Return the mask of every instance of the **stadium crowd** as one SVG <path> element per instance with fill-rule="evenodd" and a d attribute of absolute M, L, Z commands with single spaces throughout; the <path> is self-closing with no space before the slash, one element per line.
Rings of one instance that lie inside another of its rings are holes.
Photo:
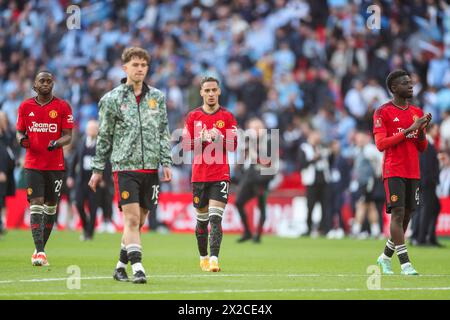
<path fill-rule="evenodd" d="M 57 0 L 35 1 L 0 1 L 0 111 L 6 114 L 10 126 L 2 129 L 2 138 L 15 152 L 17 159 L 24 157 L 14 140 L 14 133 L 18 106 L 23 99 L 32 96 L 32 79 L 39 69 L 49 69 L 56 77 L 55 94 L 69 102 L 73 110 L 78 138 L 85 132 L 88 121 L 97 118 L 97 104 L 101 96 L 118 84 L 124 73 L 121 68 L 120 55 L 126 46 L 141 46 L 152 54 L 148 83 L 165 92 L 171 131 L 182 127 L 185 113 L 202 103 L 198 94 L 200 78 L 207 74 L 220 79 L 222 89 L 221 104 L 231 110 L 242 128 L 251 117 L 261 117 L 268 128 L 278 128 L 280 132 L 281 174 L 286 175 L 306 169 L 302 164 L 305 144 L 321 145 L 322 155 L 330 167 L 330 177 L 321 182 L 324 188 L 347 190 L 342 199 L 332 199 L 338 204 L 351 198 L 355 211 L 362 210 L 357 203 L 363 186 L 367 184 L 360 173 L 364 166 L 376 182 L 379 177 L 379 159 L 371 138 L 373 111 L 391 98 L 384 84 L 388 72 L 398 68 L 408 70 L 414 82 L 415 104 L 432 113 L 436 128 L 430 133 L 438 151 L 445 156 L 450 150 L 450 6 L 448 1 L 429 0 L 405 1 L 329 0 L 239 0 L 235 1 L 195 0 L 160 1 L 156 0 L 76 1 Z M 174 179 L 169 189 L 181 192 L 190 190 L 190 165 L 174 169 Z M 74 4 L 81 8 L 80 29 L 68 30 L 66 7 Z M 331 212 L 320 231 L 341 236 L 343 227 Z M 377 205 L 378 217 L 372 219 L 370 230 L 376 235 L 384 195 L 371 188 L 372 199 Z M 373 12 L 366 9 L 374 4 L 380 8 L 379 28 L 368 28 L 367 21 Z M 361 235 L 363 229 L 354 224 L 353 233 Z M 374 166 L 367 168 L 365 158 Z M 16 168 L 16 180 L 20 176 Z"/>

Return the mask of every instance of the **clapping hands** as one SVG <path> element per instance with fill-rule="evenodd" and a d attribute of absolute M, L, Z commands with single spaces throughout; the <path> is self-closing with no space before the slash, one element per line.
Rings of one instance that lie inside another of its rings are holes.
<path fill-rule="evenodd" d="M 204 125 L 200 133 L 200 135 L 202 142 L 209 142 L 209 143 L 217 140 L 220 138 L 224 138 L 224 137 L 221 131 L 215 127 L 209 130 L 206 127 L 206 125 Z"/>

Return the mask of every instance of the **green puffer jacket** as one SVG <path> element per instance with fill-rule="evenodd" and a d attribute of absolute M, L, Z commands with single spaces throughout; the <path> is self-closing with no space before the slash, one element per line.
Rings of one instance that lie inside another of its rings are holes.
<path fill-rule="evenodd" d="M 104 95 L 99 102 L 99 131 L 96 148 L 96 152 L 93 162 L 93 172 L 103 172 L 106 161 L 110 158 L 113 171 L 120 171 L 146 169 L 158 169 L 160 165 L 167 166 L 172 165 L 170 138 L 165 100 L 163 93 L 158 89 L 147 86 L 144 82 L 140 102 L 138 106 L 132 87 L 123 83 Z"/>

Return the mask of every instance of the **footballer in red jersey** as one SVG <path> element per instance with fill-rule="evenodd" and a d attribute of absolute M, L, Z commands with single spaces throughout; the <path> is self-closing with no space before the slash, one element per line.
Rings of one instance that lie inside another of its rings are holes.
<path fill-rule="evenodd" d="M 397 70 L 390 73 L 386 81 L 388 89 L 393 95 L 393 100 L 378 108 L 374 114 L 374 135 L 377 148 L 384 153 L 383 166 L 383 175 L 386 197 L 387 212 L 391 214 L 390 232 L 391 238 L 387 241 L 385 249 L 377 261 L 385 274 L 392 274 L 391 259 L 396 250 L 401 266 L 401 274 L 410 275 L 418 274 L 410 262 L 407 251 L 404 236 L 413 212 L 419 203 L 419 183 L 420 179 L 419 160 L 419 152 L 423 152 L 427 147 L 427 142 L 424 130 L 431 120 L 431 114 L 424 115 L 421 109 L 410 104 L 409 100 L 413 98 L 413 86 L 412 81 L 408 73 L 402 70 Z"/>
<path fill-rule="evenodd" d="M 197 215 L 196 235 L 200 257 L 200 266 L 203 271 L 220 272 L 218 257 L 223 234 L 221 225 L 223 213 L 228 199 L 228 194 L 230 175 L 227 152 L 236 150 L 237 145 L 237 122 L 233 115 L 219 104 L 219 97 L 221 93 L 218 80 L 212 77 L 204 77 L 200 85 L 200 94 L 203 99 L 203 105 L 195 109 L 188 114 L 183 132 L 183 150 L 193 150 L 192 180 L 193 188 L 193 202 Z M 209 237 L 210 249 L 210 258 L 208 254 L 208 224 L 212 225 Z"/>
<path fill-rule="evenodd" d="M 53 96 L 52 92 L 54 82 L 52 73 L 46 71 L 41 71 L 36 75 L 33 88 L 38 96 L 23 101 L 18 109 L 17 130 L 17 139 L 21 146 L 26 149 L 25 164 L 24 163 L 28 200 L 30 204 L 30 223 L 36 251 L 32 256 L 32 266 L 47 266 L 48 262 L 44 249 L 49 238 L 56 218 L 56 210 L 61 190 L 65 167 L 62 146 L 69 144 L 72 136 L 73 120 L 72 112 L 68 103 L 63 100 Z"/>

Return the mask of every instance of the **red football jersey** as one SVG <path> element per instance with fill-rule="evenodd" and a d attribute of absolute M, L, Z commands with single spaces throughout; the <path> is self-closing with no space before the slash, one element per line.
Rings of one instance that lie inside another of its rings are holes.
<path fill-rule="evenodd" d="M 384 151 L 383 168 L 383 178 L 398 177 L 413 179 L 420 179 L 418 130 L 407 135 L 405 140 L 392 147 L 388 148 Z M 373 131 L 374 135 L 378 133 L 385 133 L 387 138 L 391 137 L 398 134 L 403 134 L 402 131 L 408 128 L 414 123 L 415 119 L 422 117 L 424 114 L 422 110 L 416 106 L 410 105 L 404 109 L 396 106 L 390 101 L 377 109 L 374 114 Z"/>
<path fill-rule="evenodd" d="M 29 138 L 30 142 L 30 147 L 26 150 L 26 154 L 24 168 L 40 170 L 64 170 L 64 158 L 62 148 L 58 148 L 52 151 L 47 150 L 48 145 L 51 140 L 56 140 L 61 137 L 63 129 L 73 129 L 73 118 L 71 109 L 68 103 L 61 99 L 54 97 L 50 102 L 42 106 L 33 98 L 23 101 L 18 110 L 18 116 L 16 128 L 19 131 L 25 131 Z"/>
<path fill-rule="evenodd" d="M 230 173 L 228 161 L 227 152 L 236 150 L 237 142 L 237 123 L 232 113 L 221 106 L 216 112 L 210 114 L 206 113 L 201 106 L 188 113 L 183 132 L 183 150 L 193 150 L 192 178 L 192 182 L 230 181 Z M 201 142 L 201 131 L 203 127 L 209 130 L 215 128 L 219 130 L 223 137 L 214 142 Z"/>

